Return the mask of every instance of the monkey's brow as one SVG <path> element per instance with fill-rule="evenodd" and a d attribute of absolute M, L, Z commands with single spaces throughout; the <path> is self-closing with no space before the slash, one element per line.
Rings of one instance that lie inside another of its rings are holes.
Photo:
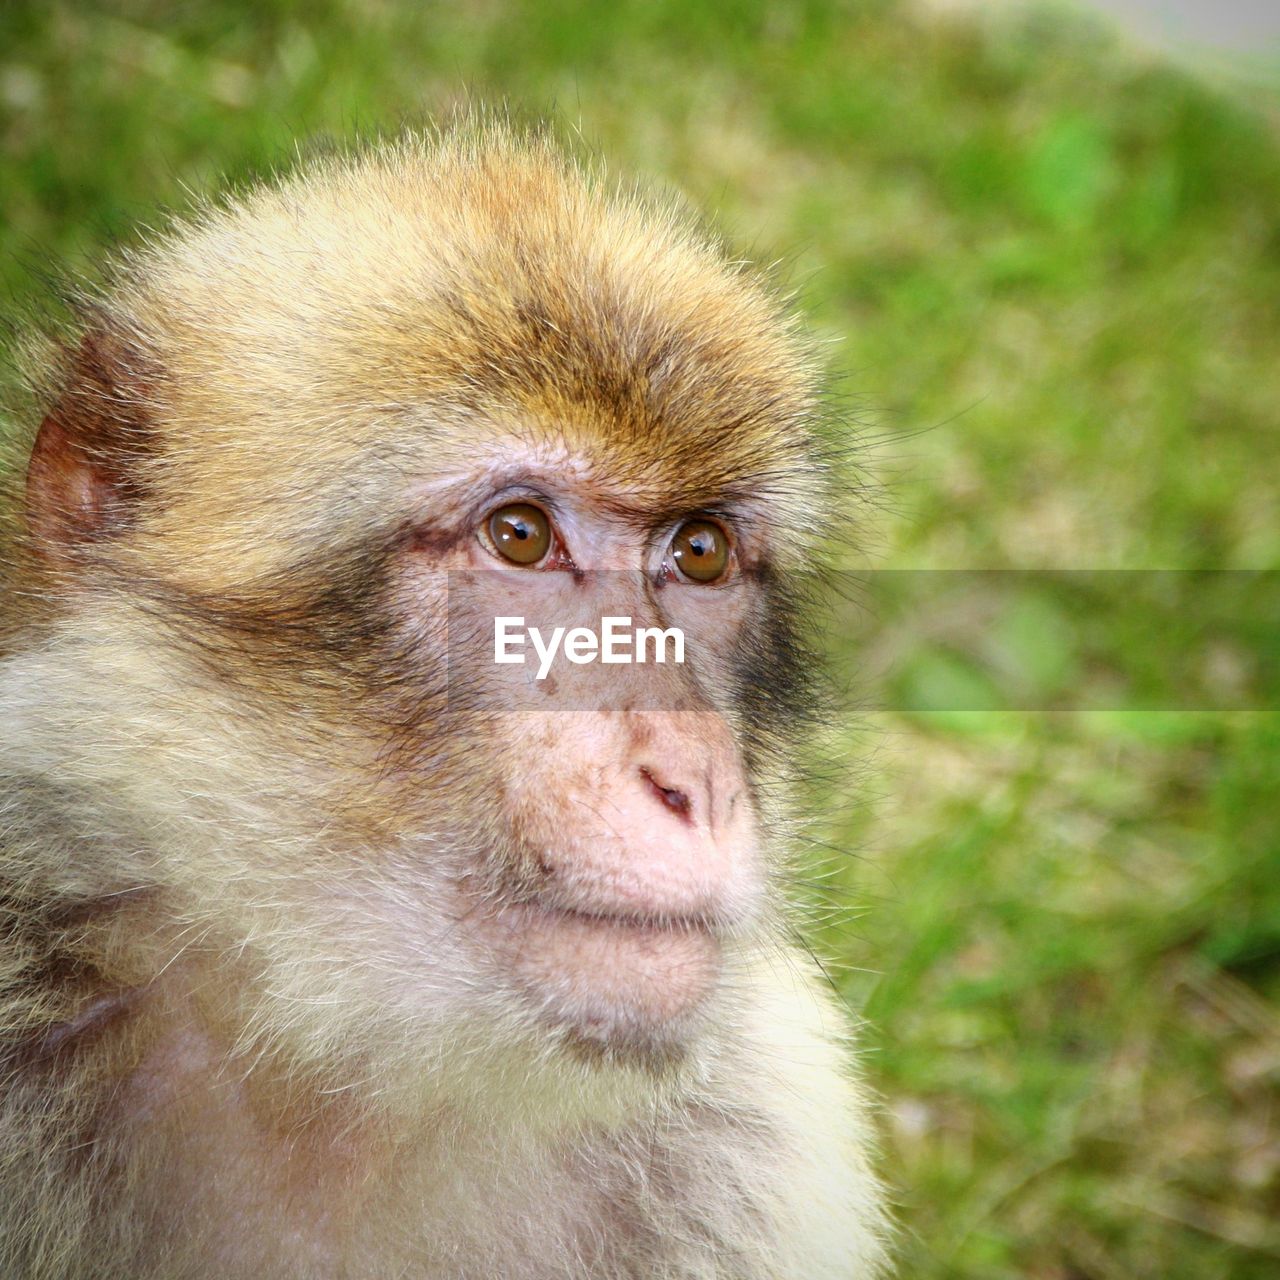
<path fill-rule="evenodd" d="M 579 494 L 586 492 L 589 506 L 637 529 L 646 529 L 687 517 L 690 513 L 727 514 L 739 505 L 741 495 L 735 489 L 686 481 L 665 485 L 658 480 L 627 487 L 611 481 L 603 464 L 593 466 L 589 459 L 549 460 L 543 465 L 522 464 L 467 474 L 439 477 L 422 490 L 420 499 L 425 505 L 420 526 L 443 535 L 463 521 L 480 517 L 490 504 L 507 496 L 526 494 L 539 498 L 555 511 L 565 490 L 571 487 Z"/>

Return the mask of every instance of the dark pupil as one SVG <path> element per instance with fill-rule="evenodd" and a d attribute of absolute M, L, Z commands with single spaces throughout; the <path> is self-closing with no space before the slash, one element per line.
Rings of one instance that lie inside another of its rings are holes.
<path fill-rule="evenodd" d="M 523 541 L 532 536 L 532 531 L 528 523 L 522 519 L 516 518 L 509 521 L 509 527 L 512 534 L 518 539 Z"/>
<path fill-rule="evenodd" d="M 711 554 L 713 550 L 712 540 L 703 536 L 696 535 L 691 538 L 689 543 L 690 549 L 695 557 L 703 557 Z"/>

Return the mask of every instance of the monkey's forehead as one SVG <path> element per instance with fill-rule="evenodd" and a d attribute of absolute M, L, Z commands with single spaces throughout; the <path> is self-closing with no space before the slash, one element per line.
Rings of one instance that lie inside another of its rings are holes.
<path fill-rule="evenodd" d="M 814 486 L 815 364 L 785 305 L 751 272 L 667 204 L 610 190 L 544 140 L 521 139 L 494 127 L 440 139 L 411 138 L 310 169 L 212 209 L 129 258 L 105 317 L 143 354 L 145 407 L 156 433 L 154 482 L 177 526 L 196 504 L 212 525 L 223 515 L 244 529 L 247 514 L 348 482 L 371 456 L 406 471 L 476 442 L 575 449 L 633 485 L 638 502 L 673 505 L 707 494 L 771 488 L 793 504 Z"/>
<path fill-rule="evenodd" d="M 709 450 L 738 441 L 800 443 L 792 425 L 804 422 L 812 410 L 813 368 L 787 311 L 754 276 L 667 206 L 609 191 L 545 142 L 521 142 L 492 128 L 479 138 L 407 141 L 320 167 L 213 211 L 138 257 L 116 301 L 160 366 L 167 411 L 196 433 L 204 423 L 263 439 L 325 433 L 335 424 L 383 433 L 401 408 L 407 423 L 430 421 L 412 410 L 437 403 L 483 411 L 499 406 L 523 408 L 529 426 L 569 421 L 618 443 L 653 447 L 697 439 Z"/>

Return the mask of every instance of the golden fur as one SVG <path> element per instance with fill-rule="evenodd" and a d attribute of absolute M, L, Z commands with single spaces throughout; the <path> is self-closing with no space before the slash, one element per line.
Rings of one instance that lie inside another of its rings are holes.
<path fill-rule="evenodd" d="M 612 189 L 545 139 L 486 124 L 372 147 L 209 207 L 117 262 L 110 289 L 83 306 L 80 329 L 44 373 L 47 416 L 30 474 L 34 505 L 12 545 L 0 705 L 0 1273 L 7 1277 L 444 1277 L 852 1280 L 882 1273 L 885 1232 L 863 1101 L 849 1070 L 842 1019 L 776 921 L 740 947 L 720 1015 L 679 1067 L 573 1056 L 472 982 L 443 927 L 428 950 L 406 939 L 465 844 L 498 840 L 474 792 L 480 733 L 397 663 L 413 642 L 387 623 L 397 590 L 385 567 L 403 540 L 406 507 L 447 508 L 459 479 L 516 451 L 581 467 L 586 486 L 608 476 L 620 510 L 700 509 L 731 498 L 752 505 L 771 533 L 777 574 L 804 563 L 822 492 L 813 361 L 780 301 L 669 205 Z M 788 726 L 736 709 L 768 797 L 786 774 Z M 104 484 L 78 505 L 68 499 L 67 458 L 89 459 Z M 771 799 L 768 820 L 780 866 L 786 805 Z"/>

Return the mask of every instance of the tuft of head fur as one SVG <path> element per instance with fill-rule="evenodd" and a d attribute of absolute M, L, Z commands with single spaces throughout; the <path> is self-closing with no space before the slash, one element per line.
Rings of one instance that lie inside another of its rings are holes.
<path fill-rule="evenodd" d="M 472 979 L 449 922 L 429 925 L 432 896 L 465 872 L 464 855 L 501 839 L 470 798 L 486 726 L 421 672 L 428 636 L 389 625 L 393 558 L 423 526 L 421 476 L 447 477 L 514 447 L 611 476 L 634 510 L 708 510 L 749 502 L 774 533 L 774 610 L 738 674 L 757 699 L 744 727 L 764 796 L 783 771 L 804 681 L 783 580 L 810 552 L 823 485 L 814 360 L 783 300 L 670 203 L 613 188 L 546 136 L 488 122 L 380 143 L 204 207 L 120 259 L 41 378 L 48 431 L 104 478 L 102 490 L 41 520 L 14 521 L 0 695 L 0 1273 L 18 1276 L 374 1275 L 832 1280 L 880 1274 L 885 1235 L 861 1095 L 848 1075 L 839 1025 L 808 966 L 767 923 L 735 953 L 723 1015 L 684 1063 L 584 1060 Z M 37 447 L 28 483 L 52 484 Z M 780 803 L 770 818 L 779 843 L 788 817 Z"/>
<path fill-rule="evenodd" d="M 516 133 L 492 122 L 431 136 L 413 135 L 322 161 L 278 182 L 206 206 L 115 262 L 105 294 L 83 301 L 82 337 L 53 375 L 64 393 L 59 411 L 96 432 L 93 447 L 129 466 L 138 500 L 132 554 L 157 557 L 198 590 L 239 584 L 348 534 L 345 522 L 334 529 L 333 499 L 356 528 L 369 528 L 360 482 L 380 496 L 386 473 L 467 445 L 495 428 L 570 444 L 588 442 L 645 496 L 656 480 L 653 460 L 688 477 L 690 500 L 748 485 L 789 504 L 785 528 L 806 534 L 815 493 L 815 369 L 807 345 L 783 302 L 745 264 L 728 262 L 719 245 L 674 203 L 608 187 L 601 173 L 574 162 L 545 133 Z"/>

